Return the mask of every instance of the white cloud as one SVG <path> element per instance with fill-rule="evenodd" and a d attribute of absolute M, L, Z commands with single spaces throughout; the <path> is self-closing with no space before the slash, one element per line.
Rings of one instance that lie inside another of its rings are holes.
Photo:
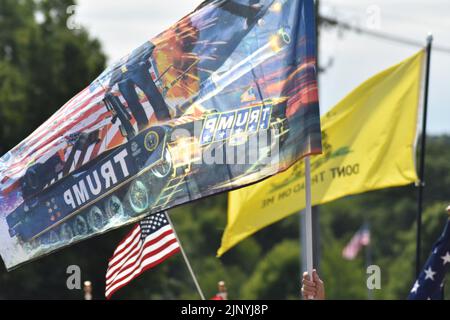
<path fill-rule="evenodd" d="M 171 0 L 167 1 L 157 0 L 131 0 L 121 1 L 99 0 L 78 0 L 77 21 L 88 28 L 91 33 L 100 39 L 106 52 L 111 60 L 119 59 L 133 49 L 159 33 L 177 21 L 182 17 L 191 11 L 203 1 L 199 0 Z"/>
<path fill-rule="evenodd" d="M 336 29 L 324 32 L 321 43 L 323 50 L 321 56 L 324 61 L 334 57 L 334 64 L 321 79 L 320 87 L 321 91 L 321 109 L 323 113 L 359 84 L 372 75 L 404 59 L 418 51 L 420 49 L 349 32 L 345 33 L 343 39 L 336 36 Z M 434 36 L 436 46 L 450 46 L 450 23 L 447 18 L 450 13 L 450 0 L 430 0 L 426 1 L 414 0 L 322 0 L 323 6 L 322 12 L 329 13 L 336 12 L 338 18 L 350 21 L 359 21 L 361 27 L 365 27 L 366 11 L 369 6 L 375 5 L 379 7 L 381 16 L 380 32 L 388 33 L 421 42 L 425 45 L 427 33 L 432 32 Z M 434 51 L 432 57 L 429 106 L 429 133 L 450 133 L 448 122 L 450 118 L 450 92 L 447 87 L 450 82 L 450 55 Z"/>

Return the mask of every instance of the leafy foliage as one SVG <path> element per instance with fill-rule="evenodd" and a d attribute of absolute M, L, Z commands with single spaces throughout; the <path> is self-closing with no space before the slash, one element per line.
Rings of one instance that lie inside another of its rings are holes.
<path fill-rule="evenodd" d="M 91 39 L 85 30 L 69 30 L 66 26 L 68 16 L 66 9 L 74 1 L 48 0 L 0 0 L 0 122 L 0 154 L 8 150 L 20 141 L 95 77 L 104 69 L 105 57 L 97 40 Z M 300 270 L 299 219 L 294 215 L 267 228 L 241 243 L 219 260 L 215 256 L 226 221 L 226 195 L 222 194 L 171 210 L 170 214 L 183 245 L 207 297 L 215 295 L 218 280 L 226 280 L 230 298 L 239 299 L 299 299 Z M 382 289 L 375 293 L 376 299 L 404 299 L 414 282 L 416 215 L 416 188 L 411 186 L 372 192 L 339 200 L 320 207 L 321 245 L 321 276 L 324 280 L 328 299 L 363 299 L 367 297 L 364 251 L 353 261 L 343 260 L 341 253 L 344 246 L 364 221 L 369 221 L 372 227 L 372 261 L 382 268 Z M 108 259 L 129 228 L 122 228 L 65 249 L 8 273 L 0 266 L 0 298 L 31 299 L 80 299 L 84 294 L 79 290 L 68 290 L 66 286 L 66 270 L 69 265 L 80 265 L 83 280 L 92 280 L 95 298 L 103 298 L 105 273 Z M 443 211 L 449 200 L 450 180 L 450 136 L 429 137 L 427 152 L 423 252 L 423 263 L 432 245 L 442 230 L 446 217 Z M 197 299 L 198 295 L 181 256 L 177 255 L 161 265 L 147 272 L 117 293 L 114 299 Z"/>
<path fill-rule="evenodd" d="M 40 125 L 60 107 L 104 70 L 106 58 L 101 51 L 99 42 L 89 37 L 85 29 L 71 30 L 67 27 L 67 22 L 70 17 L 66 9 L 75 2 L 71 0 L 44 0 L 40 1 L 26 0 L 22 1 L 10 0 L 0 0 L 0 118 L 2 125 L 0 129 L 0 155 L 7 151 L 24 138 Z"/>

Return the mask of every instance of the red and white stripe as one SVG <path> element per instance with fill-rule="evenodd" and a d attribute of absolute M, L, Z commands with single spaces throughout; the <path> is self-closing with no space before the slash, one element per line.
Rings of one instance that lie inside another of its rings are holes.
<path fill-rule="evenodd" d="M 98 129 L 102 129 L 100 143 L 89 150 L 82 162 L 83 165 L 104 152 L 124 143 L 125 139 L 120 133 L 118 124 L 110 124 L 111 114 L 106 108 L 102 100 L 105 93 L 105 88 L 99 86 L 94 92 L 87 87 L 70 100 L 43 124 L 11 151 L 11 157 L 0 169 L 0 192 L 10 192 L 31 164 L 38 162 L 42 163 L 58 152 L 64 155 L 68 155 L 67 149 L 72 147 L 67 141 L 66 137 L 72 134 L 82 132 L 91 132 Z M 141 94 L 141 100 L 149 120 L 153 118 L 153 109 L 145 96 Z M 118 96 L 122 103 L 127 107 L 126 103 L 121 95 Z M 137 131 L 137 125 L 132 118 L 132 124 Z"/>
<path fill-rule="evenodd" d="M 355 234 L 347 245 L 343 250 L 342 255 L 345 259 L 350 260 L 354 260 L 363 246 L 368 246 L 370 243 L 370 232 L 369 230 L 364 228 L 360 230 Z"/>
<path fill-rule="evenodd" d="M 140 275 L 146 270 L 159 264 L 174 254 L 179 252 L 180 248 L 173 230 L 169 224 L 146 237 L 144 241 L 141 240 L 141 231 L 140 224 L 137 224 L 121 243 L 120 243 L 109 262 L 106 277 L 106 284 L 105 295 L 108 299 L 118 290 Z"/>
<path fill-rule="evenodd" d="M 63 154 L 68 154 L 66 149 L 71 147 L 64 137 L 70 134 L 80 132 L 89 132 L 107 127 L 111 129 L 103 133 L 101 139 L 106 137 L 105 142 L 113 140 L 107 138 L 112 136 L 108 131 L 113 131 L 112 135 L 117 133 L 117 126 L 110 125 L 110 114 L 101 101 L 104 91 L 89 95 L 84 94 L 77 98 L 85 97 L 86 101 L 73 100 L 79 104 L 74 105 L 69 103 L 65 105 L 72 108 L 64 107 L 61 109 L 34 132 L 19 145 L 22 152 L 16 152 L 13 148 L 11 159 L 1 172 L 2 182 L 1 189 L 5 190 L 24 174 L 29 164 L 35 162 L 44 162 L 59 151 L 63 151 Z M 87 154 L 83 162 L 83 164 L 94 158 L 100 153 L 115 146 L 109 146 L 107 142 L 102 148 L 95 148 Z"/>
<path fill-rule="evenodd" d="M 49 119 L 52 121 L 47 121 L 28 137 L 21 144 L 26 146 L 27 151 L 19 155 L 14 155 L 14 159 L 9 168 L 8 172 L 6 174 L 14 173 L 15 170 L 21 166 L 32 157 L 34 160 L 38 159 L 52 146 L 60 142 L 63 137 L 72 133 L 87 131 L 107 117 L 108 113 L 104 105 L 97 100 L 93 101 L 90 99 L 83 104 L 83 108 L 75 111 L 67 117 Z"/>
<path fill-rule="evenodd" d="M 91 128 L 107 116 L 107 109 L 100 103 L 103 92 L 99 92 L 90 97 L 80 105 L 69 105 L 71 108 L 70 115 L 60 111 L 69 108 L 64 107 L 42 125 L 23 141 L 19 146 L 12 150 L 12 157 L 9 163 L 7 171 L 3 172 L 4 175 L 11 176 L 24 169 L 22 167 L 32 160 L 36 162 L 42 155 L 47 154 L 49 150 L 62 142 L 64 136 L 71 133 L 83 131 Z M 15 151 L 22 148 L 22 152 Z M 86 97 L 85 93 L 82 97 Z"/>

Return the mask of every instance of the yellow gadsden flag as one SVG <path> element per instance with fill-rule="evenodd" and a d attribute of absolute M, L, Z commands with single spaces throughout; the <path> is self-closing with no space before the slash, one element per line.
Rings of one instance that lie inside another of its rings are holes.
<path fill-rule="evenodd" d="M 345 196 L 383 188 L 405 185 L 418 181 L 415 166 L 415 149 L 419 104 L 421 92 L 423 67 L 426 54 L 424 49 L 410 58 L 374 76 L 358 87 L 326 114 L 322 118 L 323 154 L 311 159 L 312 201 L 313 205 L 323 204 Z M 228 224 L 223 235 L 221 248 L 217 251 L 219 257 L 239 242 L 261 229 L 305 208 L 304 183 L 304 162 L 298 162 L 288 170 L 258 184 L 229 193 L 228 214 Z"/>

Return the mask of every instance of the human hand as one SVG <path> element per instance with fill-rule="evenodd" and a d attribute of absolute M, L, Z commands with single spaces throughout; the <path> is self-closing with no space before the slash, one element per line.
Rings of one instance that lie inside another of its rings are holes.
<path fill-rule="evenodd" d="M 308 273 L 309 272 L 304 272 L 302 282 L 302 288 L 301 290 L 303 298 L 306 300 L 311 298 L 315 300 L 324 300 L 325 298 L 325 293 L 324 284 L 323 282 L 318 275 L 316 270 L 314 268 L 313 272 L 312 281 L 311 279 Z"/>

